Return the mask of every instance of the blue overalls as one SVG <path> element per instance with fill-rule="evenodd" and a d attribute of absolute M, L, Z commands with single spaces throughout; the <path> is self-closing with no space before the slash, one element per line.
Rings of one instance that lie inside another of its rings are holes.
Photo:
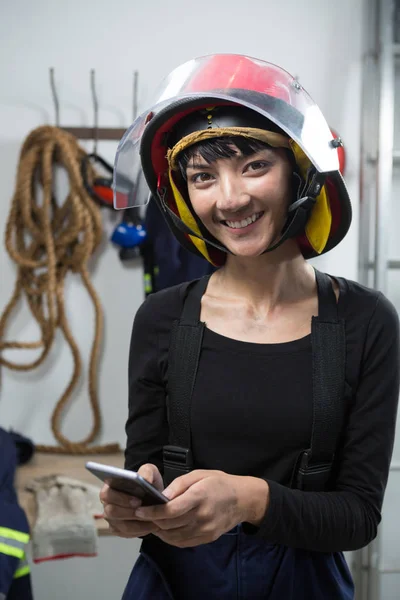
<path fill-rule="evenodd" d="M 354 600 L 354 585 L 347 565 L 342 553 L 325 553 L 294 549 L 272 544 L 245 534 L 240 525 L 213 542 L 192 548 L 178 548 L 165 543 L 155 536 L 149 536 L 143 540 L 140 555 L 130 575 L 122 600 L 203 600 L 207 599 L 234 600 Z"/>

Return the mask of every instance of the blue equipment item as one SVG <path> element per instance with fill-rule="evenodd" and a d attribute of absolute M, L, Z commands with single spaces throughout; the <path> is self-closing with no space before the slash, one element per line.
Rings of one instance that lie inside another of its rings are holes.
<path fill-rule="evenodd" d="M 9 433 L 0 428 L 0 455 L 1 459 L 0 466 L 0 597 L 9 600 L 33 600 L 29 566 L 26 560 L 25 551 L 30 538 L 29 531 L 29 525 L 25 513 L 19 505 L 14 485 L 14 477 L 17 464 L 17 450 L 14 442 Z"/>
<path fill-rule="evenodd" d="M 124 213 L 123 218 L 121 222 L 114 231 L 111 238 L 112 242 L 120 246 L 119 256 L 121 261 L 125 262 L 139 258 L 143 260 L 144 276 L 144 286 L 145 296 L 147 296 L 155 290 L 154 279 L 154 272 L 155 268 L 153 258 L 153 248 L 148 236 L 146 227 L 135 209 L 127 209 Z"/>
<path fill-rule="evenodd" d="M 147 238 L 147 232 L 140 218 L 135 209 L 127 209 L 123 215 L 123 219 L 114 231 L 111 237 L 111 241 L 122 248 L 136 248 L 145 242 Z"/>

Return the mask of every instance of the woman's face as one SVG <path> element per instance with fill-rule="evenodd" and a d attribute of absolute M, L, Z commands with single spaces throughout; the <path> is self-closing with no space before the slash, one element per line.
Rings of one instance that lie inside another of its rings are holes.
<path fill-rule="evenodd" d="M 260 255 L 279 238 L 287 216 L 287 210 L 291 197 L 292 166 L 284 150 L 264 148 L 249 156 L 244 156 L 238 151 L 232 158 L 221 158 L 208 165 L 200 155 L 194 155 L 189 161 L 187 168 L 187 180 L 189 197 L 194 210 L 210 233 L 236 256 L 250 257 Z"/>

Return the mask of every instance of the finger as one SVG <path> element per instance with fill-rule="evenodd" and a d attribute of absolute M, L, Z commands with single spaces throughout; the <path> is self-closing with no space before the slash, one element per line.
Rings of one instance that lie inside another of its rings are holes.
<path fill-rule="evenodd" d="M 153 484 L 155 480 L 158 470 L 156 466 L 152 464 L 148 463 L 143 465 L 139 468 L 138 473 L 140 475 L 150 483 Z"/>
<path fill-rule="evenodd" d="M 159 529 L 158 526 L 153 523 L 149 522 L 129 521 L 122 521 L 111 519 L 106 518 L 107 523 L 116 531 L 120 533 L 124 533 L 128 535 L 144 535 L 148 532 L 156 531 Z"/>
<path fill-rule="evenodd" d="M 109 526 L 109 532 L 118 537 L 128 539 L 140 538 L 154 533 L 155 535 L 156 531 L 149 530 L 144 530 L 140 532 L 125 532 L 117 530 L 116 528 L 110 525 Z"/>
<path fill-rule="evenodd" d="M 117 521 L 113 519 L 104 519 L 108 522 L 114 533 L 128 537 L 136 537 L 148 535 L 148 534 L 157 532 L 159 530 L 158 526 L 153 523 L 146 522 L 132 521 Z"/>
<path fill-rule="evenodd" d="M 101 490 L 100 495 L 100 499 L 103 505 L 111 504 L 117 506 L 124 507 L 122 508 L 136 507 L 141 505 L 141 500 L 131 495 L 113 489 L 109 486 L 106 483 Z"/>
<path fill-rule="evenodd" d="M 146 480 L 154 486 L 158 491 L 162 492 L 164 488 L 163 480 L 160 472 L 156 465 L 148 463 L 143 465 L 139 468 L 138 473 L 140 475 Z"/>
<path fill-rule="evenodd" d="M 149 521 L 154 521 L 175 519 L 184 515 L 191 511 L 199 505 L 202 500 L 202 496 L 195 491 L 190 490 L 165 504 L 150 506 L 142 506 L 135 510 L 135 514 L 137 518 Z"/>
<path fill-rule="evenodd" d="M 111 504 L 105 504 L 103 514 L 104 518 L 108 518 L 116 520 L 137 520 L 137 517 L 135 515 L 135 508 L 133 507 L 126 508 Z"/>
<path fill-rule="evenodd" d="M 111 526 L 109 526 L 109 532 L 115 536 L 126 539 L 133 539 L 137 537 L 141 537 L 148 534 L 146 534 L 146 533 L 138 535 L 133 535 L 129 533 L 125 533 L 121 532 L 118 531 Z"/>
<path fill-rule="evenodd" d="M 192 490 L 192 494 L 190 488 L 200 481 L 215 475 L 219 472 L 208 470 L 197 470 L 177 478 L 163 493 L 166 496 L 174 497 L 166 504 L 147 507 L 142 507 L 135 513 L 138 518 L 154 521 L 164 519 L 176 518 L 186 513 L 191 510 L 200 503 L 203 498 L 198 489 Z"/>
<path fill-rule="evenodd" d="M 177 478 L 164 490 L 163 494 L 171 500 L 182 494 L 193 485 L 199 481 L 208 477 L 215 475 L 215 471 L 206 470 L 202 470 L 198 469 Z"/>
<path fill-rule="evenodd" d="M 196 518 L 197 512 L 197 508 L 190 511 L 179 517 L 171 519 L 167 519 L 157 520 L 153 522 L 163 531 L 171 531 L 175 529 L 179 529 L 185 527 L 191 526 L 192 528 L 196 528 L 198 520 Z"/>
<path fill-rule="evenodd" d="M 112 534 L 119 537 L 126 538 L 132 538 L 137 537 L 131 533 L 124 532 L 119 530 L 117 525 L 113 522 L 108 521 L 108 531 Z M 138 534 L 141 535 L 143 534 Z"/>

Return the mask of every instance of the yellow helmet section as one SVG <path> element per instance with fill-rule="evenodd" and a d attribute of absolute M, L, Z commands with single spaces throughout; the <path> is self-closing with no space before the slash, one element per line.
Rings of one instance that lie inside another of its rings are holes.
<path fill-rule="evenodd" d="M 192 213 L 186 203 L 174 181 L 172 172 L 170 168 L 169 173 L 169 180 L 179 214 L 182 221 L 193 231 L 201 237 L 203 237 L 199 229 L 196 221 Z M 208 252 L 206 243 L 198 237 L 189 235 L 192 242 L 202 255 L 212 264 L 214 264 Z"/>
<path fill-rule="evenodd" d="M 309 242 L 312 247 L 318 254 L 322 253 L 328 241 L 332 222 L 332 216 L 328 196 L 324 185 L 322 186 L 321 191 L 317 198 L 306 225 L 305 230 L 306 235 Z M 292 150 L 301 175 L 305 180 L 308 169 L 313 165 L 304 152 L 298 144 L 290 139 L 290 145 Z"/>

